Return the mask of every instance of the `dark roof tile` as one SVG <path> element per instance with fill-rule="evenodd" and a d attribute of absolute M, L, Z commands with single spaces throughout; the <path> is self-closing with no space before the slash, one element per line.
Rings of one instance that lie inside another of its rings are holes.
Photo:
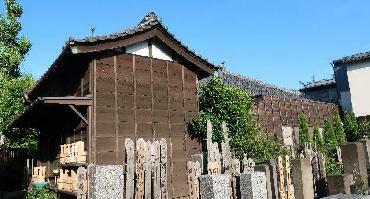
<path fill-rule="evenodd" d="M 349 63 L 357 61 L 360 61 L 365 59 L 369 59 L 370 57 L 370 51 L 362 53 L 360 53 L 353 55 L 344 57 L 340 59 L 335 60 L 334 59 L 333 64 L 340 64 Z"/>

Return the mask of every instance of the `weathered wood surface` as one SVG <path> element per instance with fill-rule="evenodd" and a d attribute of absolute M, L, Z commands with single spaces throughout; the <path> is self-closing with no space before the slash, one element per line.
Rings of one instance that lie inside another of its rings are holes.
<path fill-rule="evenodd" d="M 283 165 L 283 161 L 282 157 L 279 156 L 278 159 L 277 168 L 279 176 L 279 191 L 280 197 L 281 199 L 285 199 L 286 197 L 285 182 L 284 171 L 285 169 Z"/>
<path fill-rule="evenodd" d="M 125 180 L 126 186 L 126 191 L 125 198 L 128 199 L 134 199 L 134 194 L 135 190 L 134 183 L 135 167 L 134 152 L 134 143 L 130 138 L 126 138 L 125 140 L 125 144 L 126 164 L 126 182 Z"/>
<path fill-rule="evenodd" d="M 200 195 L 199 190 L 199 177 L 201 174 L 200 162 L 194 162 L 190 161 L 187 163 L 188 177 L 188 185 L 189 195 L 189 199 L 199 199 Z"/>
<path fill-rule="evenodd" d="M 137 148 L 136 155 L 137 153 L 136 166 L 136 194 L 135 199 L 143 199 L 144 197 L 144 190 L 145 175 L 144 171 L 145 155 L 147 150 L 146 146 L 146 142 L 141 138 L 140 137 L 137 141 Z"/>
<path fill-rule="evenodd" d="M 152 161 L 151 157 L 152 149 L 152 145 L 150 141 L 147 141 L 146 144 L 145 161 L 144 165 L 145 181 L 145 199 L 151 199 L 151 194 L 152 196 L 151 189 L 152 172 L 151 166 L 152 168 Z"/>
<path fill-rule="evenodd" d="M 287 195 L 287 199 L 294 199 L 294 189 L 291 178 L 291 164 L 289 155 L 286 155 L 285 157 L 285 161 L 286 177 Z"/>
<path fill-rule="evenodd" d="M 161 197 L 162 199 L 166 199 L 168 198 L 167 179 L 167 143 L 165 139 L 163 137 L 160 141 L 160 164 L 161 162 L 160 169 L 160 181 Z"/>

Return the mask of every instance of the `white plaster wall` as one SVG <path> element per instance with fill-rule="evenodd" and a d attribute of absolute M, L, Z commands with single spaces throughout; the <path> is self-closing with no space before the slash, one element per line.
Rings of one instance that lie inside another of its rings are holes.
<path fill-rule="evenodd" d="M 365 116 L 370 115 L 370 62 L 365 62 L 363 63 L 359 63 L 351 64 L 347 66 L 347 73 L 350 91 L 350 95 L 352 107 L 352 111 L 355 113 L 356 117 L 361 116 Z"/>
<path fill-rule="evenodd" d="M 136 55 L 145 56 L 149 57 L 149 52 L 148 41 L 144 41 L 126 47 L 126 53 L 134 54 Z M 159 59 L 172 61 L 172 56 L 167 52 L 159 45 L 155 43 L 153 43 L 152 46 L 152 57 L 155 58 Z"/>
<path fill-rule="evenodd" d="M 152 46 L 152 54 L 154 58 L 158 58 L 159 59 L 172 61 L 172 59 L 171 55 L 170 55 L 166 52 L 161 47 L 154 43 Z"/>
<path fill-rule="evenodd" d="M 147 41 L 143 41 L 143 42 L 136 43 L 132 45 L 126 47 L 126 53 L 134 54 L 136 55 L 145 56 L 149 57 L 149 50 L 148 43 Z"/>

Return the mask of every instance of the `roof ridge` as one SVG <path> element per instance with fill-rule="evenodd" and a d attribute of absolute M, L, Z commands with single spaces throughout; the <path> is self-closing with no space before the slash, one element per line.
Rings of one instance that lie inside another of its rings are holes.
<path fill-rule="evenodd" d="M 357 61 L 368 58 L 370 57 L 370 51 L 366 51 L 366 52 L 357 53 L 352 55 L 342 57 L 342 58 L 334 60 L 333 61 L 332 63 L 334 64 L 341 63 L 347 63 L 355 61 Z"/>
<path fill-rule="evenodd" d="M 228 73 L 228 74 L 239 77 L 239 78 L 251 81 L 253 81 L 263 86 L 265 86 L 285 92 L 296 95 L 300 95 L 302 94 L 298 91 L 292 90 L 294 89 L 289 89 L 277 86 L 273 84 L 269 83 L 246 76 L 236 73 L 223 69 L 222 72 Z"/>
<path fill-rule="evenodd" d="M 214 62 L 211 62 L 208 58 L 201 55 L 184 43 L 177 37 L 173 33 L 169 31 L 168 27 L 164 24 L 163 23 L 161 18 L 153 12 L 148 12 L 140 22 L 140 23 L 135 26 L 132 27 L 115 33 L 98 36 L 88 37 L 86 37 L 82 39 L 77 39 L 71 38 L 67 41 L 65 46 L 72 45 L 76 43 L 95 42 L 104 40 L 109 39 L 114 39 L 132 34 L 143 31 L 148 30 L 158 25 L 159 27 L 163 29 L 173 38 L 175 43 L 178 43 L 178 45 L 182 46 L 189 52 L 193 54 L 197 57 L 204 62 L 208 63 L 213 66 L 215 66 Z"/>

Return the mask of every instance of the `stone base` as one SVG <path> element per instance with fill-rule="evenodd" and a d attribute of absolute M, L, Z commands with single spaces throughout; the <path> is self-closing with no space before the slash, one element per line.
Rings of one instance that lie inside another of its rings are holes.
<path fill-rule="evenodd" d="M 88 170 L 90 182 L 90 197 L 88 198 L 95 199 L 109 199 L 113 198 L 118 199 L 123 199 L 124 191 L 124 169 L 122 165 L 89 165 Z"/>
<path fill-rule="evenodd" d="M 221 175 L 204 175 L 200 176 L 199 180 L 200 182 L 200 194 L 202 199 L 229 199 L 231 195 L 230 180 L 230 175 L 223 174 Z"/>
<path fill-rule="evenodd" d="M 240 196 L 241 199 L 267 199 L 267 198 L 266 177 L 264 172 L 260 172 L 254 171 L 255 172 L 245 173 L 241 173 L 239 178 Z"/>
<path fill-rule="evenodd" d="M 329 195 L 342 194 L 350 194 L 351 192 L 351 187 L 353 184 L 354 183 L 352 174 L 340 174 L 336 175 L 328 175 L 327 178 L 328 187 Z"/>

